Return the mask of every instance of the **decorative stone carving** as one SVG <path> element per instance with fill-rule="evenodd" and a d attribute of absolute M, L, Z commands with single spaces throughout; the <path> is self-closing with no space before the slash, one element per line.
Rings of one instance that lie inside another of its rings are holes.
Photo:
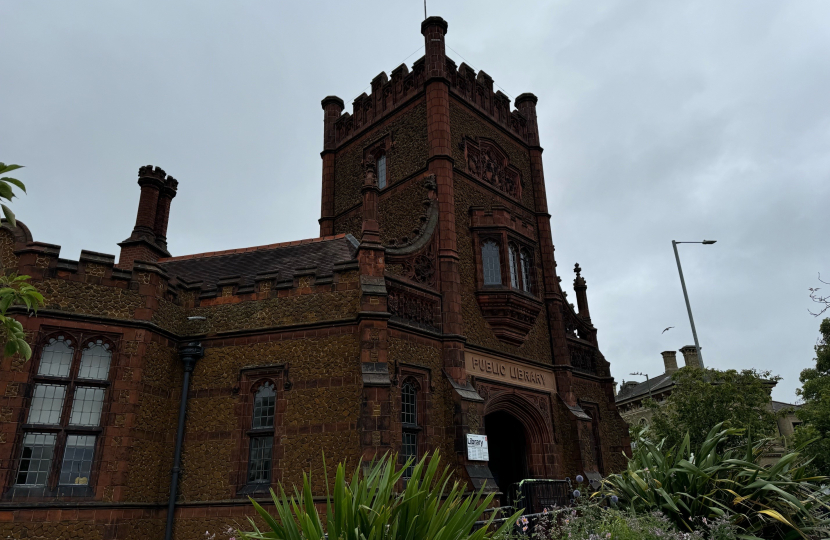
<path fill-rule="evenodd" d="M 510 165 L 506 153 L 494 142 L 484 138 L 476 142 L 466 137 L 460 144 L 465 153 L 465 160 L 468 173 L 482 181 L 493 186 L 499 190 L 516 199 L 521 199 L 522 178 L 518 169 Z"/>
<path fill-rule="evenodd" d="M 477 299 L 483 315 L 497 338 L 504 342 L 519 346 L 524 342 L 542 308 L 542 303 L 526 294 L 513 290 L 506 289 L 488 290 L 484 289 L 476 293 Z"/>
<path fill-rule="evenodd" d="M 438 311 L 438 301 L 425 295 L 410 291 L 398 286 L 393 282 L 387 281 L 387 287 L 388 291 L 387 304 L 389 312 L 393 317 L 409 323 L 413 323 L 431 330 L 438 331 L 435 322 Z"/>

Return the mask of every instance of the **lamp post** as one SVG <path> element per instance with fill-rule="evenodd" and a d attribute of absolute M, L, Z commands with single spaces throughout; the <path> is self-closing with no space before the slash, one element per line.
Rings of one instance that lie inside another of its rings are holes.
<path fill-rule="evenodd" d="M 652 391 L 650 383 L 648 374 L 646 373 L 637 372 L 633 373 L 630 373 L 631 376 L 645 376 L 646 378 L 646 383 L 648 384 L 648 388 L 649 398 L 653 400 Z"/>
<path fill-rule="evenodd" d="M 673 249 L 676 259 L 679 274 L 686 305 L 689 317 L 695 345 L 699 364 L 701 368 L 705 368 L 697 335 L 694 322 L 684 278 L 677 248 L 677 244 L 686 243 L 693 243 L 706 245 L 710 245 L 716 243 L 716 240 L 711 240 L 680 242 L 672 240 Z"/>

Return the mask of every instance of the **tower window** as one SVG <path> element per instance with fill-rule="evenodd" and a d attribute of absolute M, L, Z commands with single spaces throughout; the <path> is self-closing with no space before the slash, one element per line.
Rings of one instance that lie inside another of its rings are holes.
<path fill-rule="evenodd" d="M 251 429 L 249 433 L 250 443 L 248 483 L 261 484 L 270 483 L 271 478 L 274 432 L 274 417 L 276 401 L 276 394 L 273 383 L 268 382 L 261 385 L 255 394 Z"/>
<path fill-rule="evenodd" d="M 17 474 L 15 478 L 16 485 L 30 487 L 48 487 L 56 481 L 58 485 L 89 485 L 99 428 L 101 421 L 112 356 L 111 346 L 100 339 L 88 342 L 78 355 L 71 338 L 61 335 L 49 340 L 41 350 L 26 422 Z M 63 449 L 63 456 L 56 455 L 56 449 Z"/>
<path fill-rule="evenodd" d="M 519 287 L 518 255 L 516 246 L 513 244 L 509 244 L 509 265 L 510 271 L 511 287 L 518 289 Z"/>
<path fill-rule="evenodd" d="M 386 155 L 384 154 L 378 158 L 376 163 L 377 177 L 378 185 L 379 189 L 384 189 L 387 184 L 387 170 Z"/>
<path fill-rule="evenodd" d="M 484 285 L 501 285 L 500 260 L 499 248 L 497 243 L 492 240 L 487 240 L 482 243 L 482 261 Z"/>
<path fill-rule="evenodd" d="M 417 391 L 413 383 L 407 381 L 403 386 L 401 392 L 401 402 L 402 444 L 401 453 L 404 460 L 413 460 L 402 476 L 407 479 L 411 477 L 414 466 L 414 462 L 418 459 L 417 450 L 417 441 L 419 428 L 417 422 Z"/>
<path fill-rule="evenodd" d="M 532 258 L 530 252 L 526 249 L 523 248 L 520 255 L 522 282 L 522 290 L 528 292 L 532 292 L 532 286 L 533 282 L 532 277 Z"/>

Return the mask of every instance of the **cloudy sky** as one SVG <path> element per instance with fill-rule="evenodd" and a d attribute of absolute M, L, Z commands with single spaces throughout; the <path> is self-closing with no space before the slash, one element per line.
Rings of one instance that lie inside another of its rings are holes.
<path fill-rule="evenodd" d="M 583 267 L 600 344 L 617 380 L 631 379 L 630 372 L 662 373 L 661 351 L 693 343 L 670 240 L 717 239 L 714 246 L 679 246 L 706 364 L 718 368 L 759 368 L 783 376 L 773 397 L 793 401 L 800 370 L 811 365 L 819 321 L 808 314 L 808 287 L 818 285 L 818 271 L 829 279 L 830 121 L 830 2 L 742 0 L 678 1 L 655 0 L 512 2 L 428 0 L 429 15 L 441 15 L 449 22 L 448 55 L 488 73 L 511 98 L 528 91 L 536 93 L 556 256 L 564 283 L 571 281 L 574 261 Z M 82 249 L 116 254 L 133 227 L 138 199 L 136 170 L 146 163 L 161 166 L 180 181 L 179 195 L 173 202 L 168 236 L 171 253 L 178 255 L 314 237 L 318 232 L 322 137 L 321 97 L 334 93 L 350 104 L 377 74 L 422 56 L 421 0 L 386 2 L 31 2 L 0 0 L 0 160 L 27 165 L 18 176 L 30 189 L 13 207 L 38 240 L 62 245 L 62 257 L 76 259 Z"/>

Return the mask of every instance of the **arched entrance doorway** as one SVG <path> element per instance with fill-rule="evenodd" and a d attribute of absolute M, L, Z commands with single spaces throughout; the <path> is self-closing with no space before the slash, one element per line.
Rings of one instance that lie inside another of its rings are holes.
<path fill-rule="evenodd" d="M 503 410 L 499 410 L 485 416 L 485 429 L 489 450 L 489 468 L 501 492 L 506 495 L 508 499 L 513 496 L 512 485 L 528 477 L 527 448 L 527 439 L 524 427 L 520 421 L 511 414 Z"/>

